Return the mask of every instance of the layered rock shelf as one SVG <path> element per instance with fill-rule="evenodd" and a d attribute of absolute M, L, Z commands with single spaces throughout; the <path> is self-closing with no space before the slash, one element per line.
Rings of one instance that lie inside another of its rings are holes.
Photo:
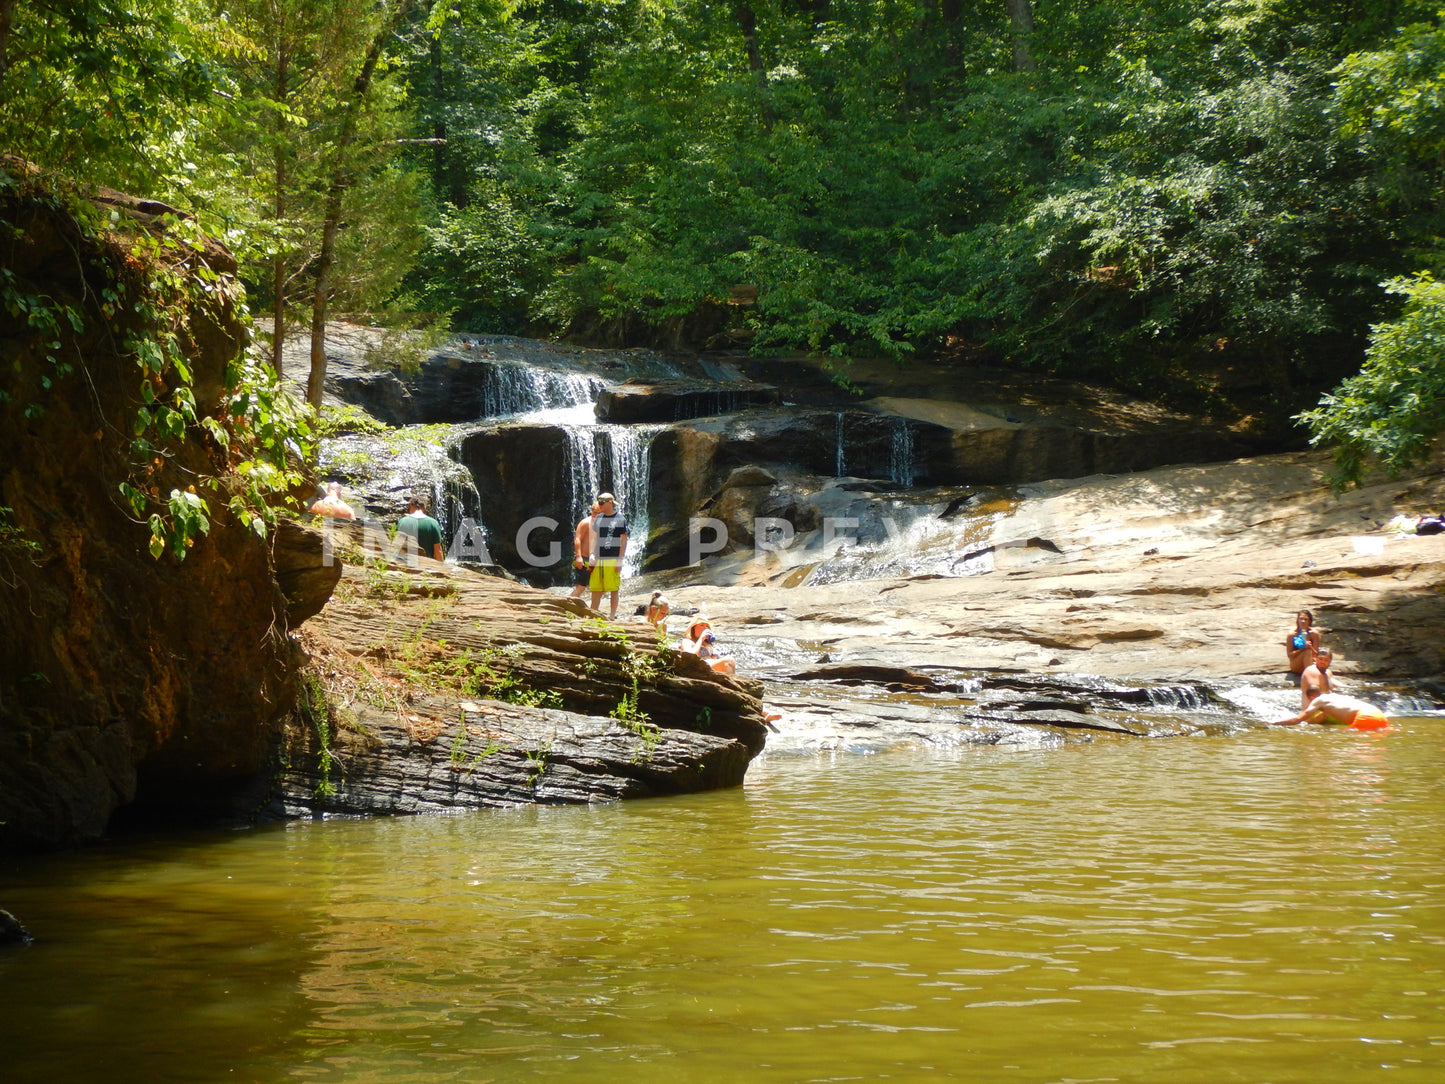
<path fill-rule="evenodd" d="M 430 559 L 384 561 L 355 551 L 330 604 L 299 634 L 311 660 L 302 707 L 289 730 L 265 810 L 283 816 L 329 813 L 408 813 L 532 803 L 561 804 L 691 792 L 739 785 L 766 737 L 758 682 L 715 674 L 693 656 L 678 654 L 649 626 L 609 624 L 580 602 Z M 361 527 L 336 531 L 359 550 L 365 543 Z"/>

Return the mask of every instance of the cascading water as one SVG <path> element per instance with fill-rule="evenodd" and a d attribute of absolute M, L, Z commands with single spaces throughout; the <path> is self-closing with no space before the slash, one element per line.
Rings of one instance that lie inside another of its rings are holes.
<path fill-rule="evenodd" d="M 845 441 L 844 416 L 843 412 L 836 412 L 835 417 L 835 477 L 845 477 Z"/>
<path fill-rule="evenodd" d="M 890 480 L 908 487 L 913 485 L 916 470 L 914 458 L 912 431 L 906 418 L 894 417 L 890 435 Z"/>
<path fill-rule="evenodd" d="M 519 363 L 497 362 L 489 368 L 482 395 L 483 417 L 493 418 L 553 411 L 573 412 L 584 407 L 589 415 L 599 393 L 607 385 L 604 380 L 587 374 L 544 369 Z"/>
<path fill-rule="evenodd" d="M 566 504 L 579 517 L 586 511 L 594 497 L 604 490 L 613 492 L 629 526 L 629 543 L 624 565 L 624 575 L 634 575 L 640 569 L 649 530 L 649 500 L 651 465 L 651 444 L 656 435 L 666 429 L 665 425 L 628 426 L 612 424 L 561 426 L 568 439 L 567 459 L 569 491 Z"/>
<path fill-rule="evenodd" d="M 1208 691 L 1203 686 L 1193 685 L 1169 685 L 1148 688 L 1148 694 L 1151 706 L 1173 710 L 1202 710 L 1210 706 Z"/>
<path fill-rule="evenodd" d="M 446 550 L 450 555 L 462 557 L 475 557 L 486 549 L 485 530 L 477 521 L 481 504 L 480 494 L 468 471 L 457 471 L 432 480 L 431 506 L 441 527 Z"/>

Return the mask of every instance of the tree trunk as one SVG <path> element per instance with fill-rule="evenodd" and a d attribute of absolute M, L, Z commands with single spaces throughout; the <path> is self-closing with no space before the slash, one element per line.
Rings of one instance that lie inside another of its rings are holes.
<path fill-rule="evenodd" d="M 307 401 L 319 414 L 326 371 L 325 333 L 329 307 L 331 275 L 343 201 L 354 181 L 346 160 L 354 137 L 362 105 L 387 42 L 411 9 L 414 0 L 399 0 L 396 9 L 378 30 L 353 85 L 351 98 L 347 103 L 333 155 L 333 166 L 326 200 L 321 245 L 317 260 L 312 309 L 309 375 Z"/>
<path fill-rule="evenodd" d="M 276 63 L 273 96 L 277 109 L 275 121 L 274 176 L 274 218 L 279 236 L 286 208 L 286 122 L 282 108 L 289 94 L 289 69 L 290 53 L 286 41 L 285 12 L 281 11 L 278 18 Z M 283 346 L 286 329 L 285 301 L 284 296 L 286 278 L 284 255 L 278 250 L 272 258 L 273 314 L 273 333 L 272 362 L 276 375 L 280 377 L 283 371 Z"/>
<path fill-rule="evenodd" d="M 6 75 L 10 66 L 10 60 L 8 47 L 12 32 L 14 12 L 17 0 L 0 0 L 0 84 L 3 84 Z"/>
<path fill-rule="evenodd" d="M 429 74 L 432 106 L 436 111 L 432 124 L 432 173 L 438 190 L 446 192 L 448 201 L 454 206 L 463 207 L 468 203 L 466 187 L 457 181 L 457 171 L 449 167 L 448 133 L 442 108 L 445 85 L 445 68 L 441 34 L 433 34 L 429 46 Z"/>
<path fill-rule="evenodd" d="M 742 33 L 750 71 L 753 72 L 759 88 L 761 118 L 766 131 L 771 132 L 776 120 L 770 101 L 766 73 L 759 47 L 756 26 L 756 14 L 748 3 L 737 3 L 735 7 L 736 20 Z"/>
<path fill-rule="evenodd" d="M 1029 42 L 1035 28 L 1031 0 L 1007 0 L 1013 43 L 1013 54 L 1014 70 L 1022 72 L 1030 72 L 1036 70 L 1036 64 L 1031 52 Z"/>

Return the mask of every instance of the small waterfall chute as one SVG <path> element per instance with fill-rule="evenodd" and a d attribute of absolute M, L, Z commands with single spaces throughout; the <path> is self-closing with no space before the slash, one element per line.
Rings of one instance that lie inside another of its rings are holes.
<path fill-rule="evenodd" d="M 571 425 L 562 427 L 567 436 L 568 488 L 566 506 L 575 510 L 579 517 L 587 510 L 598 493 L 608 490 L 615 495 L 629 528 L 629 540 L 623 575 L 634 575 L 640 569 L 650 525 L 649 516 L 651 468 L 651 445 L 654 438 L 666 429 L 665 425 L 643 425 L 597 424 L 591 426 Z"/>
<path fill-rule="evenodd" d="M 890 435 L 889 479 L 908 488 L 913 485 L 916 472 L 914 457 L 913 434 L 907 418 L 895 416 L 892 420 Z"/>
<path fill-rule="evenodd" d="M 490 368 L 483 386 L 482 401 L 483 416 L 493 418 L 549 412 L 574 413 L 584 410 L 589 415 L 600 391 L 607 386 L 607 382 L 589 374 L 537 367 L 515 362 L 496 362 Z"/>

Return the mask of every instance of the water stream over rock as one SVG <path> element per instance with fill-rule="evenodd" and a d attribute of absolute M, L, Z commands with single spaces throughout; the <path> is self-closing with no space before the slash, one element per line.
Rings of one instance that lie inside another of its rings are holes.
<path fill-rule="evenodd" d="M 470 336 L 431 352 L 413 374 L 342 361 L 328 386 L 337 400 L 366 406 L 399 428 L 383 436 L 351 436 L 327 443 L 323 466 L 356 487 L 373 515 L 395 515 L 406 489 L 432 494 L 449 535 L 467 521 L 480 525 L 488 561 L 537 586 L 564 583 L 573 526 L 599 490 L 615 491 L 632 530 L 625 594 L 668 590 L 679 614 L 701 609 L 744 626 L 731 633 L 741 666 L 769 681 L 770 695 L 796 703 L 788 719 L 804 719 L 819 689 L 786 673 L 822 655 L 832 662 L 944 667 L 955 684 L 978 679 L 989 694 L 960 700 L 955 717 L 990 714 L 1000 671 L 1043 686 L 1009 694 L 1056 714 L 1057 734 L 1099 734 L 1098 715 L 1113 712 L 1113 733 L 1201 732 L 1287 713 L 1288 699 L 1271 682 L 1219 681 L 1220 676 L 1271 672 L 1271 631 L 1229 653 L 1236 629 L 1201 637 L 1201 615 L 1175 633 L 1139 583 L 1182 614 L 1214 590 L 1149 571 L 1198 550 L 1222 561 L 1211 583 L 1244 575 L 1267 522 L 1282 541 L 1301 521 L 1269 506 L 1283 485 L 1319 486 L 1318 473 L 1277 474 L 1257 505 L 1223 482 L 1200 485 L 1200 468 L 1137 469 L 1185 454 L 1204 457 L 1228 446 L 1200 422 L 1182 442 L 1179 420 L 1080 390 L 1033 382 L 1010 403 L 995 378 L 974 373 L 960 386 L 939 374 L 935 388 L 875 387 L 872 400 L 758 381 L 780 370 L 729 359 L 665 358 L 648 351 L 591 351 L 499 336 Z M 1056 683 L 1066 673 L 1075 684 L 1132 658 L 1135 700 L 1112 711 L 1096 691 L 1086 698 L 1083 724 Z M 1079 575 L 1102 562 L 1118 565 L 1120 583 L 1099 587 Z M 972 580 L 982 587 L 945 606 L 943 584 Z M 1045 481 L 1104 469 L 1095 496 L 1080 499 L 1092 483 Z M 1196 670 L 1203 646 L 1213 674 L 1200 685 L 1178 680 Z M 845 697 L 856 716 L 875 714 L 870 694 Z M 1358 512 L 1388 519 L 1383 492 Z M 991 737 L 1017 731 L 1016 703 Z M 737 589 L 771 587 L 761 608 Z M 598 421 L 603 396 L 612 415 L 657 421 Z M 1286 592 L 1276 606 L 1287 614 L 1303 599 Z M 913 709 L 895 704 L 886 709 L 910 726 Z M 1047 598 L 1029 598 L 1033 580 L 1048 583 Z M 950 715 L 955 710 L 933 702 L 919 711 Z M 1308 604 L 1327 611 L 1328 597 L 1307 597 Z M 449 417 L 421 423 L 423 408 Z"/>

